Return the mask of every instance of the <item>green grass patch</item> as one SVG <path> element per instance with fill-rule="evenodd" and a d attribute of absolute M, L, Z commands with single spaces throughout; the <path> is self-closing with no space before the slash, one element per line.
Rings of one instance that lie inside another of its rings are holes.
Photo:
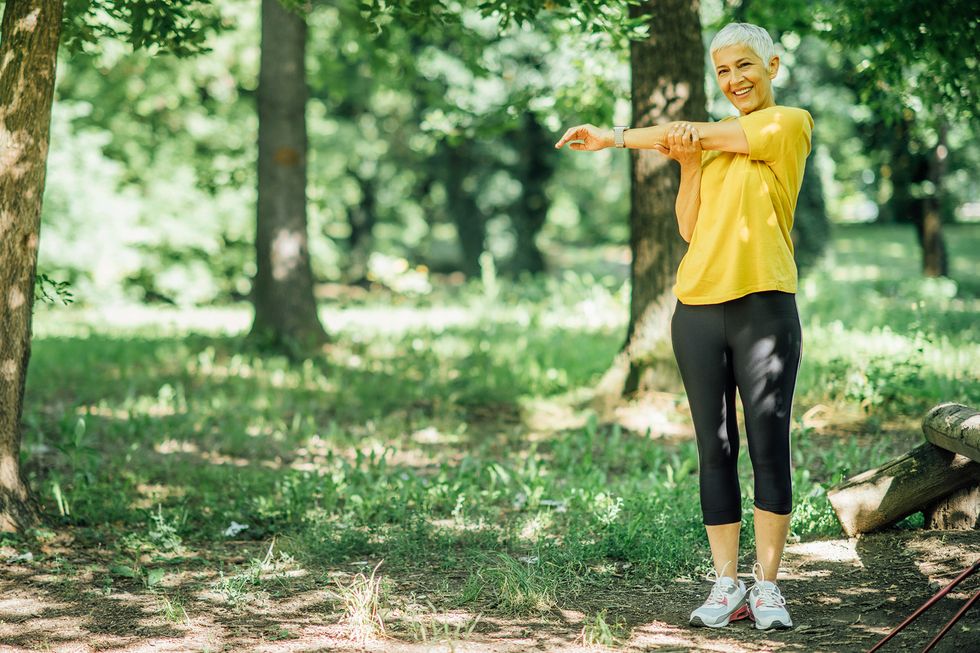
<path fill-rule="evenodd" d="M 291 563 L 313 570 L 384 558 L 383 570 L 420 568 L 434 574 L 465 574 L 458 601 L 512 614 L 531 614 L 631 574 L 659 584 L 707 571 L 708 552 L 699 509 L 696 450 L 692 441 L 679 443 L 587 419 L 579 426 L 530 435 L 525 412 L 544 401 L 587 416 L 573 398 L 597 382 L 620 346 L 626 323 L 628 294 L 621 280 L 570 274 L 557 278 L 498 283 L 492 297 L 478 284 L 408 300 L 380 297 L 346 308 L 323 309 L 334 342 L 322 358 L 298 364 L 250 350 L 237 335 L 248 321 L 244 307 L 184 312 L 139 310 L 128 316 L 39 307 L 24 419 L 23 463 L 49 517 L 49 529 L 34 535 L 48 539 L 52 530 L 71 528 L 79 545 L 108 547 L 115 562 L 107 582 L 141 581 L 148 589 L 175 571 L 204 567 L 221 576 L 214 592 L 229 604 L 240 604 Z M 826 487 L 910 448 L 924 409 L 943 400 L 979 405 L 980 275 L 970 253 L 980 251 L 980 228 L 951 227 L 952 279 L 920 279 L 912 231 L 896 228 L 840 227 L 831 253 L 800 285 L 805 341 L 794 426 L 794 535 L 804 539 L 841 535 L 826 498 Z M 860 433 L 817 433 L 800 415 L 818 403 L 831 412 L 861 415 Z M 359 632 L 376 627 L 378 588 L 368 578 L 363 588 L 348 588 Z M 259 557 L 243 567 L 223 567 L 218 552 L 243 543 L 264 549 L 273 537 L 284 559 Z M 745 553 L 752 551 L 751 476 L 747 455 L 742 455 Z M 583 632 L 588 642 L 607 643 L 622 635 L 598 613 Z M 160 596 L 167 619 L 176 624 L 188 618 L 179 594 Z M 23 546 L 37 538 L 6 536 L 3 541 Z M 904 427 L 880 437 L 886 422 Z M 685 405 L 681 387 L 676 387 L 676 406 Z"/>

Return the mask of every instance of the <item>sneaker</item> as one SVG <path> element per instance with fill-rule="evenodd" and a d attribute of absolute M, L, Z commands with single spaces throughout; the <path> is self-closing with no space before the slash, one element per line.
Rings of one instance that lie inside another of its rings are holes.
<path fill-rule="evenodd" d="M 747 617 L 748 613 L 745 606 L 747 592 L 745 584 L 740 580 L 736 580 L 729 577 L 718 578 L 716 571 L 712 570 L 707 576 L 707 580 L 714 582 L 711 592 L 703 605 L 693 611 L 690 617 L 690 625 L 697 627 L 709 627 L 718 628 L 726 626 L 732 621 Z"/>
<path fill-rule="evenodd" d="M 789 614 L 785 607 L 786 602 L 775 583 L 761 578 L 762 565 L 757 562 L 753 568 L 753 575 L 756 581 L 748 594 L 748 604 L 749 616 L 755 623 L 755 627 L 760 630 L 792 628 L 793 624 Z M 755 572 L 757 566 L 760 573 Z"/>

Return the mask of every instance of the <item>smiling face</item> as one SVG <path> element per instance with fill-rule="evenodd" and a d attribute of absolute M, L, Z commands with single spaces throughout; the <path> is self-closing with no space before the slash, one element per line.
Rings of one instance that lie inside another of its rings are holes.
<path fill-rule="evenodd" d="M 775 105 L 772 87 L 772 82 L 778 70 L 779 58 L 775 56 L 766 65 L 750 46 L 742 44 L 736 44 L 714 50 L 711 54 L 719 87 L 732 104 L 744 115 L 756 110 L 766 108 Z"/>

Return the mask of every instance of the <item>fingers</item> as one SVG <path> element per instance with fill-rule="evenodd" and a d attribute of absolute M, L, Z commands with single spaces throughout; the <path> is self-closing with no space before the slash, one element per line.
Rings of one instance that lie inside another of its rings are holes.
<path fill-rule="evenodd" d="M 572 134 L 575 128 L 574 127 L 568 129 L 559 140 L 555 145 L 555 149 L 559 149 L 570 139 Z"/>
<path fill-rule="evenodd" d="M 686 122 L 677 122 L 672 124 L 667 135 L 667 146 L 672 150 L 688 152 L 694 151 L 700 146 L 699 141 L 699 134 L 696 128 L 693 124 Z"/>
<path fill-rule="evenodd" d="M 559 149 L 566 143 L 574 139 L 584 139 L 586 135 L 585 130 L 586 125 L 578 125 L 568 129 L 561 138 L 555 145 L 555 149 Z M 580 148 L 571 148 L 574 149 L 582 149 Z"/>
<path fill-rule="evenodd" d="M 563 135 L 555 145 L 555 149 L 560 149 L 570 138 L 574 128 L 569 128 Z"/>

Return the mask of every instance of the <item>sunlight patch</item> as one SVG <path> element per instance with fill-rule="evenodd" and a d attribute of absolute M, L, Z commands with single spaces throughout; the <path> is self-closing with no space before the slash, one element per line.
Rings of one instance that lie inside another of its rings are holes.
<path fill-rule="evenodd" d="M 857 540 L 853 539 L 843 540 L 817 541 L 794 544 L 787 546 L 787 551 L 800 556 L 808 561 L 835 562 L 839 563 L 844 562 L 853 564 L 857 567 L 864 567 L 856 548 Z"/>

